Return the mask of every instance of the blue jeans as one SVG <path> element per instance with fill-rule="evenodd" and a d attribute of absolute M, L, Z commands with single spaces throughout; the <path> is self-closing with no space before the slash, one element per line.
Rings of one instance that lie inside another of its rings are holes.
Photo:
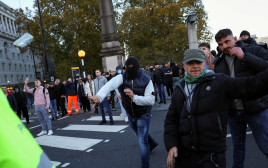
<path fill-rule="evenodd" d="M 163 84 L 157 84 L 158 94 L 159 92 L 160 101 L 165 101 L 166 100 L 164 86 Z"/>
<path fill-rule="evenodd" d="M 51 114 L 53 118 L 57 117 L 57 103 L 55 98 L 54 100 L 50 100 L 50 106 Z"/>
<path fill-rule="evenodd" d="M 102 116 L 102 120 L 105 121 L 106 121 L 104 110 L 104 106 L 105 107 L 109 116 L 110 121 L 113 121 L 112 113 L 109 103 L 106 96 L 105 98 L 104 98 L 104 99 L 98 106 L 100 110 Z"/>
<path fill-rule="evenodd" d="M 35 107 L 35 111 L 39 120 L 41 124 L 43 132 L 44 131 L 46 131 L 46 125 L 48 128 L 48 130 L 52 130 L 52 126 L 51 121 L 49 117 L 48 111 L 46 111 L 45 106 L 41 106 L 43 107 Z"/>
<path fill-rule="evenodd" d="M 233 143 L 233 168 L 243 168 L 244 166 L 245 154 L 246 149 L 245 145 L 246 141 L 246 130 L 247 124 L 249 125 L 250 129 L 251 129 L 255 140 L 260 150 L 268 157 L 268 109 L 258 113 L 252 114 L 244 114 L 246 113 L 242 110 L 238 110 L 232 112 L 234 113 L 228 115 L 228 123 L 229 125 Z"/>
<path fill-rule="evenodd" d="M 150 164 L 149 163 L 150 146 L 154 146 L 157 144 L 152 137 L 148 134 L 149 129 L 151 114 L 152 113 L 147 113 L 138 118 L 134 118 L 130 116 L 128 116 L 130 124 L 130 125 L 138 137 L 138 141 L 140 150 L 141 160 L 141 168 L 148 168 Z"/>

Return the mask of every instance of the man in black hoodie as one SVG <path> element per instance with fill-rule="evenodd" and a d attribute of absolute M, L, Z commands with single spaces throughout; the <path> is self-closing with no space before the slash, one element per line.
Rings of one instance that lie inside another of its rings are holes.
<path fill-rule="evenodd" d="M 27 118 L 26 119 L 27 124 L 29 124 L 29 119 L 28 110 L 26 104 L 27 99 L 25 93 L 20 91 L 20 88 L 18 86 L 14 86 L 14 92 L 15 90 L 14 96 L 16 100 L 17 104 L 17 114 L 20 119 L 21 119 L 21 110 L 23 113 L 23 117 Z"/>
<path fill-rule="evenodd" d="M 52 120 L 57 119 L 57 104 L 56 100 L 57 90 L 55 84 L 54 86 L 54 82 L 50 82 L 49 85 L 48 89 L 50 100 L 50 108 L 52 116 Z"/>
<path fill-rule="evenodd" d="M 240 33 L 240 40 L 244 43 L 246 43 L 252 45 L 257 45 L 256 41 L 252 38 L 250 37 L 250 33 L 248 31 L 244 30 Z"/>

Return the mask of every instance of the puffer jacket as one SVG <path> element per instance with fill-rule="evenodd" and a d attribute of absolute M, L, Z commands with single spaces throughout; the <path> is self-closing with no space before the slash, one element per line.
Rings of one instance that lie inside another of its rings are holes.
<path fill-rule="evenodd" d="M 184 90 L 185 84 L 185 79 L 181 80 L 177 85 L 173 93 L 170 107 L 166 116 L 164 130 L 164 140 L 167 151 L 168 150 L 176 145 L 183 156 L 183 150 L 190 151 L 213 152 L 222 152 L 226 150 L 227 117 L 228 105 L 228 99 L 247 97 L 258 97 L 268 93 L 267 83 L 268 81 L 268 69 L 254 77 L 244 78 L 231 78 L 224 74 L 209 74 L 200 81 L 196 86 L 193 93 L 192 98 L 190 111 L 187 111 L 186 102 L 187 97 Z"/>
<path fill-rule="evenodd" d="M 266 50 L 259 46 L 255 45 L 250 45 L 243 43 L 239 40 L 236 45 L 239 47 L 241 47 L 245 54 L 243 59 L 241 60 L 237 59 L 237 57 L 235 57 L 234 62 L 234 66 L 235 76 L 236 78 L 253 76 L 254 75 L 266 69 L 268 65 L 266 61 L 268 61 L 268 54 Z M 263 97 L 255 99 L 250 98 L 248 99 L 243 98 L 242 100 L 245 112 L 249 113 L 253 113 L 262 111 L 268 108 L 268 95 L 263 96 Z M 230 73 L 229 68 L 225 59 L 225 54 L 222 53 L 215 61 L 215 70 L 213 70 L 217 73 L 223 73 L 229 75 L 230 75 Z M 230 110 L 234 109 L 233 108 L 232 105 L 232 101 L 230 101 L 229 106 Z"/>

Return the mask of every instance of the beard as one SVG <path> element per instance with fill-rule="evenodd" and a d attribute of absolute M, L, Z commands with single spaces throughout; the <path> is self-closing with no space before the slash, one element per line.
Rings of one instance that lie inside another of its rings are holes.
<path fill-rule="evenodd" d="M 131 68 L 127 67 L 126 70 L 127 77 L 128 79 L 132 79 L 132 80 L 136 78 L 137 76 L 138 78 L 139 72 L 139 67 L 133 67 Z"/>

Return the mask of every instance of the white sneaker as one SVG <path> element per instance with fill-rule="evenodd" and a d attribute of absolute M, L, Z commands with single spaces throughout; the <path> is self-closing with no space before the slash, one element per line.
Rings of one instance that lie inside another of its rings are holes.
<path fill-rule="evenodd" d="M 126 118 L 125 116 L 125 122 L 128 122 L 129 121 L 127 116 Z"/>
<path fill-rule="evenodd" d="M 51 130 L 49 130 L 47 134 L 48 136 L 53 134 L 53 131 Z"/>
<path fill-rule="evenodd" d="M 36 135 L 39 136 L 46 135 L 47 133 L 47 131 L 42 131 L 38 134 Z"/>

